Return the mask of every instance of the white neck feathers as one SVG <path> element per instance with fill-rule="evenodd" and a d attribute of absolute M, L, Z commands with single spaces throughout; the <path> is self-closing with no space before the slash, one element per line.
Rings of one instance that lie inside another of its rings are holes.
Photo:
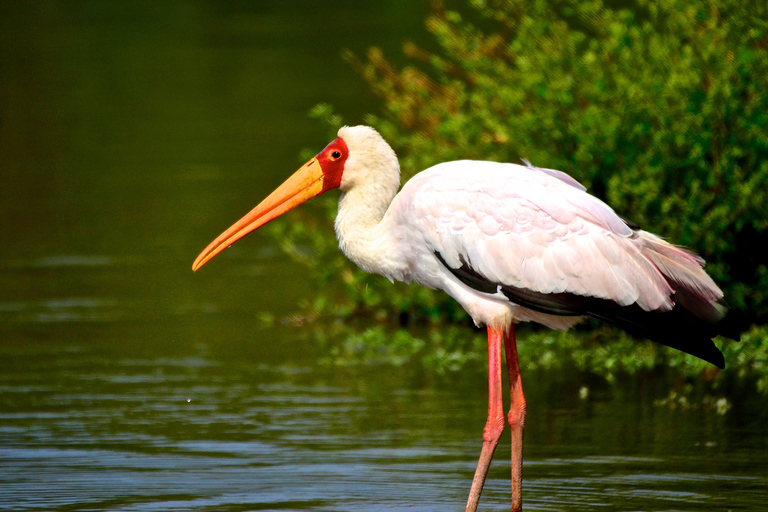
<path fill-rule="evenodd" d="M 340 247 L 347 257 L 364 270 L 391 277 L 395 274 L 397 246 L 397 240 L 392 226 L 388 226 L 384 219 L 387 211 L 399 188 L 400 172 L 397 158 L 393 150 L 374 129 L 363 126 L 341 128 L 339 135 L 349 148 L 349 155 L 345 163 L 340 186 L 341 194 L 335 226 Z"/>

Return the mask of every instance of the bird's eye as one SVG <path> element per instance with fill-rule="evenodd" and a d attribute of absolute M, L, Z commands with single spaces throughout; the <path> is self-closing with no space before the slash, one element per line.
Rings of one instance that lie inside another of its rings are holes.
<path fill-rule="evenodd" d="M 331 158 L 335 160 L 340 158 L 341 156 L 341 152 L 339 151 L 333 151 L 331 154 Z"/>

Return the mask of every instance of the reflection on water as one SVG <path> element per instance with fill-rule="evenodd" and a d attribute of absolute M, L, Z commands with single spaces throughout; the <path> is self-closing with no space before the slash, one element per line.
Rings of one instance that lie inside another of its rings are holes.
<path fill-rule="evenodd" d="M 465 500 L 479 446 L 485 404 L 482 376 L 470 376 L 465 383 L 420 385 L 397 370 L 338 370 L 287 362 L 250 360 L 233 353 L 213 354 L 211 344 L 183 348 L 178 355 L 171 346 L 148 358 L 134 358 L 106 340 L 80 343 L 5 345 L 1 347 L 0 508 L 10 510 L 70 510 L 74 509 L 155 510 L 459 510 Z M 767 495 L 766 456 L 762 433 L 729 429 L 721 417 L 706 411 L 671 411 L 644 403 L 615 403 L 612 392 L 595 390 L 602 398 L 580 401 L 575 391 L 559 399 L 550 399 L 548 386 L 538 387 L 538 373 L 527 386 L 531 407 L 526 441 L 525 496 L 527 510 L 759 510 Z M 498 451 L 483 498 L 484 508 L 506 508 L 509 491 L 509 445 L 505 438 Z M 267 330 L 262 334 L 274 343 L 292 343 Z"/>
<path fill-rule="evenodd" d="M 420 38 L 424 3 L 297 0 L 230 2 L 168 0 L 163 2 L 0 2 L 0 367 L 0 510 L 356 510 L 462 510 L 479 451 L 487 397 L 483 375 L 456 375 L 437 382 L 413 369 L 318 367 L 316 349 L 287 329 L 264 330 L 256 313 L 267 309 L 281 319 L 305 293 L 306 271 L 284 261 L 265 235 L 234 246 L 197 274 L 190 273 L 191 260 L 215 235 L 247 211 L 301 162 L 301 147 L 321 148 L 327 137 L 304 113 L 319 101 L 333 102 L 356 123 L 373 106 L 362 84 L 337 56 L 343 47 L 359 51 L 375 43 L 392 52 L 404 38 Z M 668 394 L 668 385 L 650 376 L 610 388 L 578 375 L 524 374 L 529 402 L 524 481 L 526 510 L 761 510 L 766 500 L 766 412 L 761 399 L 730 391 L 731 409 L 722 416 L 710 408 L 675 410 L 653 405 Z M 484 509 L 507 509 L 509 497 L 509 445 L 502 440 L 481 502 Z"/>

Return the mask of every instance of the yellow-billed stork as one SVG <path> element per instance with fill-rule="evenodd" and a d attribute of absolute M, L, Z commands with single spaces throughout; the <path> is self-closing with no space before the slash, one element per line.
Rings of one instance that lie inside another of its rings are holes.
<path fill-rule="evenodd" d="M 244 217 L 215 239 L 193 262 L 194 271 L 243 236 L 306 201 L 330 189 L 341 189 L 335 228 L 342 252 L 363 270 L 394 279 L 443 290 L 460 303 L 478 325 L 487 325 L 489 360 L 489 407 L 482 448 L 466 509 L 475 512 L 491 459 L 507 421 L 512 430 L 512 511 L 521 510 L 522 439 L 526 408 L 519 370 L 514 329 L 516 322 L 534 321 L 556 329 L 566 329 L 584 317 L 592 317 L 699 357 L 723 369 L 725 358 L 710 339 L 719 334 L 733 335 L 722 321 L 727 311 L 721 290 L 703 270 L 703 259 L 623 220 L 612 209 L 563 172 L 526 165 L 467 160 L 442 163 L 414 176 L 400 191 L 400 167 L 394 151 L 373 127 L 343 127 L 333 141 Z M 501 385 L 501 342 L 505 347 L 511 402 L 508 416 L 504 418 Z"/>

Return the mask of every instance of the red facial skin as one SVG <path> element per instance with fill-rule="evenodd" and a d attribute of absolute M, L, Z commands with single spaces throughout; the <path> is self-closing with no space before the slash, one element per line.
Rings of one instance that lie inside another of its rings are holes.
<path fill-rule="evenodd" d="M 339 187 L 342 177 L 345 162 L 348 156 L 348 148 L 343 139 L 337 138 L 329 144 L 316 157 L 323 171 L 324 178 L 322 192 Z"/>

